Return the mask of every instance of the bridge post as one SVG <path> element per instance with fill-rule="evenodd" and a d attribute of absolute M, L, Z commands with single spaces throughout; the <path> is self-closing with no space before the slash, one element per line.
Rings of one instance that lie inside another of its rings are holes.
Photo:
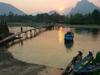
<path fill-rule="evenodd" d="M 38 35 L 40 32 L 40 27 L 38 30 Z"/>
<path fill-rule="evenodd" d="M 42 28 L 40 28 L 40 32 L 42 32 Z"/>
<path fill-rule="evenodd" d="M 36 36 L 36 28 L 34 31 L 34 36 Z"/>
<path fill-rule="evenodd" d="M 25 36 L 27 37 L 27 32 L 25 32 Z"/>
<path fill-rule="evenodd" d="M 30 30 L 30 34 L 32 37 L 32 30 Z"/>
<path fill-rule="evenodd" d="M 37 35 L 39 34 L 39 30 L 38 28 Z"/>

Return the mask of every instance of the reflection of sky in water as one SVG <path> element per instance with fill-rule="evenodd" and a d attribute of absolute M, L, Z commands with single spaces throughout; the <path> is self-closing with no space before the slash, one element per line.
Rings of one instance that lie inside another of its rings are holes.
<path fill-rule="evenodd" d="M 11 47 L 8 48 L 8 51 L 11 52 L 11 53 L 14 57 L 15 58 L 19 60 L 21 60 L 25 62 L 32 63 L 41 64 L 50 66 L 62 68 L 66 68 L 66 67 L 74 56 L 77 55 L 77 54 L 79 50 L 83 50 L 84 48 L 84 53 L 83 57 L 87 55 L 89 51 L 95 50 L 94 51 L 94 56 L 95 56 L 97 51 L 100 51 L 100 46 L 99 48 L 100 42 L 100 30 L 86 29 L 79 29 L 71 28 L 70 31 L 71 29 L 74 33 L 74 39 L 73 43 L 69 42 L 69 44 L 68 42 L 66 47 L 64 41 L 64 36 L 66 32 L 67 31 L 69 31 L 69 27 L 68 30 L 66 29 L 68 28 L 58 28 L 60 29 L 55 28 L 54 30 L 49 30 L 45 32 L 40 33 L 38 36 L 31 38 L 29 38 L 22 40 L 16 44 L 11 46 Z M 25 37 L 24 33 L 23 36 Z M 29 32 L 28 35 L 30 34 Z M 71 48 L 68 48 L 69 47 Z"/>
<path fill-rule="evenodd" d="M 60 27 L 58 32 L 59 36 L 59 42 L 62 43 L 64 39 L 63 32 L 62 33 L 63 28 L 61 27 Z"/>

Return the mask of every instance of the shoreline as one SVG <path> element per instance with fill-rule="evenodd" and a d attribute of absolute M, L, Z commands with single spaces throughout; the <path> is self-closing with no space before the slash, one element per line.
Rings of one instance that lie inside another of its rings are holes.
<path fill-rule="evenodd" d="M 61 27 L 59 26 L 65 27 L 78 28 L 95 28 L 100 29 L 100 25 L 70 25 L 60 24 L 58 25 L 54 25 L 54 27 Z M 22 27 L 20 26 L 25 27 L 34 27 L 43 26 L 41 25 L 28 25 L 30 26 L 26 25 L 20 25 L 16 26 L 18 25 L 12 26 L 14 25 L 8 25 L 8 27 Z"/>
<path fill-rule="evenodd" d="M 100 29 L 100 26 L 98 25 L 94 26 L 96 25 L 86 25 L 88 26 L 84 25 L 59 25 L 59 26 L 65 27 L 78 28 L 95 28 Z"/>
<path fill-rule="evenodd" d="M 64 69 L 52 67 L 43 65 L 36 64 L 32 64 L 20 61 L 21 60 L 14 59 L 14 57 L 10 54 L 12 53 L 8 52 L 6 48 L 4 47 L 6 46 L 2 46 L 1 48 L 0 46 L 0 74 L 3 75 L 62 75 L 62 74 L 64 71 Z"/>

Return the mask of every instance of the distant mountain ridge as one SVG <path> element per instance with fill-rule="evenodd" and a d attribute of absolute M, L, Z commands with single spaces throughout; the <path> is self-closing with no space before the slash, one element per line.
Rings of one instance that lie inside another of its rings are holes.
<path fill-rule="evenodd" d="M 65 7 L 64 12 L 65 15 L 69 13 L 73 8 L 74 7 L 68 7 L 70 8 L 66 8 Z"/>
<path fill-rule="evenodd" d="M 100 10 L 100 8 L 96 6 L 92 3 L 87 0 L 81 0 L 83 1 L 79 1 L 74 8 L 73 8 L 69 14 L 74 13 L 80 13 L 84 15 L 85 14 L 92 13 L 94 9 L 96 9 Z"/>
<path fill-rule="evenodd" d="M 6 3 L 0 2 L 0 15 L 4 15 L 4 14 L 8 15 L 9 12 L 12 12 L 13 14 L 24 15 L 25 13 L 17 8 L 11 5 Z"/>
<path fill-rule="evenodd" d="M 53 10 L 47 13 L 50 15 L 51 15 L 55 13 L 59 13 L 55 10 Z"/>
<path fill-rule="evenodd" d="M 59 11 L 53 10 L 48 12 L 49 15 L 56 13 L 59 13 L 61 15 L 66 15 L 70 12 L 73 7 L 68 7 L 70 8 L 64 8 L 62 12 L 61 10 Z"/>

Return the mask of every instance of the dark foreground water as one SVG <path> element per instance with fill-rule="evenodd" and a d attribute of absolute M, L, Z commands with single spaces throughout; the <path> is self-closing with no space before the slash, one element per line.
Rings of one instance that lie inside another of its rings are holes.
<path fill-rule="evenodd" d="M 94 58 L 96 54 L 99 50 L 100 52 L 100 29 L 91 29 L 87 28 L 89 29 L 84 28 L 86 29 L 80 28 L 65 28 L 59 27 L 61 28 L 55 28 L 51 30 L 46 31 L 41 33 L 37 36 L 35 37 L 31 37 L 30 39 L 30 34 L 29 32 L 27 36 L 24 34 L 20 36 L 23 36 L 23 38 L 19 40 L 17 40 L 17 42 L 12 44 L 11 46 L 11 44 L 12 42 L 8 44 L 9 46 L 7 50 L 11 53 L 14 58 L 28 63 L 32 63 L 45 65 L 54 67 L 63 68 L 65 69 L 66 67 L 72 59 L 72 58 L 79 53 L 77 52 L 84 49 L 84 52 L 83 57 L 87 55 L 89 51 L 93 51 L 94 49 Z M 74 41 L 70 42 L 66 42 L 65 44 L 64 40 L 64 36 L 67 31 L 71 31 L 70 30 L 74 32 Z M 15 33 L 20 31 L 20 27 L 9 27 L 9 29 L 10 31 Z M 24 27 L 24 30 L 34 28 L 32 27 Z"/>

